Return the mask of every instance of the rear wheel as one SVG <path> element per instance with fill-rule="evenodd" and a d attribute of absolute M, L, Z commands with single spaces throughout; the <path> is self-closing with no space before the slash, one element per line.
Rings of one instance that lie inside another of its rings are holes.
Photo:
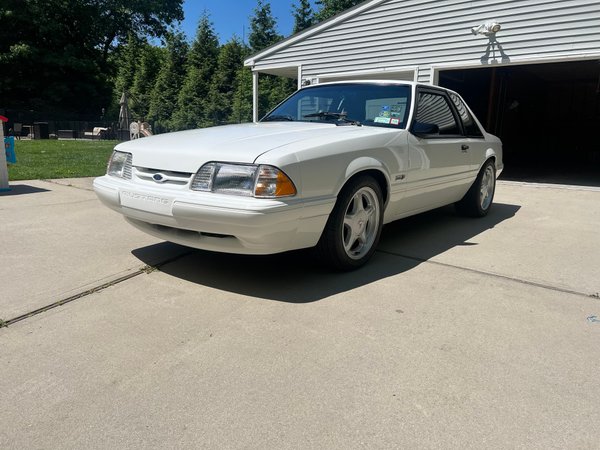
<path fill-rule="evenodd" d="M 350 270 L 360 267 L 368 261 L 374 252 L 380 236 L 383 222 L 383 204 L 381 188 L 375 179 L 369 176 L 361 176 L 350 181 L 341 191 L 335 206 L 329 218 L 317 247 L 318 254 L 331 266 L 340 270 Z"/>
<path fill-rule="evenodd" d="M 463 215 L 474 217 L 482 217 L 487 215 L 492 205 L 496 183 L 496 172 L 493 160 L 488 160 L 483 166 L 475 181 L 469 190 L 461 200 L 455 204 L 457 211 Z"/>

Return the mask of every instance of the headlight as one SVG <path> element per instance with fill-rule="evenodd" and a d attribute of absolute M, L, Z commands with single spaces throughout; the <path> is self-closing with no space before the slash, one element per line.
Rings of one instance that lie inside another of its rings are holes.
<path fill-rule="evenodd" d="M 249 165 L 212 162 L 202 166 L 193 179 L 191 186 L 191 190 L 203 191 L 264 198 L 271 198 L 291 196 L 296 195 L 297 191 L 293 183 L 283 171 L 272 166 L 264 165 Z"/>
<path fill-rule="evenodd" d="M 107 174 L 109 175 L 127 179 L 132 179 L 132 154 L 118 151 L 113 151 L 107 167 Z"/>

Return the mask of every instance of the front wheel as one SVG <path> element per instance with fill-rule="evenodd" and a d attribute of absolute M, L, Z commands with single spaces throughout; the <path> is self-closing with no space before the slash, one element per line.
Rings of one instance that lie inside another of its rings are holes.
<path fill-rule="evenodd" d="M 496 183 L 496 170 L 493 160 L 488 160 L 483 166 L 478 175 L 475 181 L 469 190 L 461 200 L 455 204 L 457 210 L 460 214 L 472 217 L 482 217 L 487 215 L 492 205 Z"/>
<path fill-rule="evenodd" d="M 353 179 L 342 189 L 317 246 L 317 252 L 329 265 L 339 270 L 350 270 L 358 268 L 367 262 L 374 252 L 380 237 L 383 221 L 383 204 L 381 188 L 375 179 L 369 176 L 363 176 Z"/>

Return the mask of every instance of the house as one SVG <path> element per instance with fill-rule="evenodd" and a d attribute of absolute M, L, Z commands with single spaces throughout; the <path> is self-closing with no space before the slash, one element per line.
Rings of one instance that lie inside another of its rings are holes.
<path fill-rule="evenodd" d="M 244 64 L 252 68 L 254 77 L 254 119 L 258 120 L 257 95 L 261 73 L 297 79 L 299 86 L 330 81 L 354 79 L 385 79 L 408 80 L 439 85 L 456 90 L 467 100 L 488 131 L 500 136 L 504 141 L 506 163 L 536 167 L 542 162 L 567 168 L 570 164 L 579 169 L 600 166 L 600 134 L 596 131 L 600 123 L 600 1 L 584 0 L 370 0 L 276 44 L 247 59 Z"/>

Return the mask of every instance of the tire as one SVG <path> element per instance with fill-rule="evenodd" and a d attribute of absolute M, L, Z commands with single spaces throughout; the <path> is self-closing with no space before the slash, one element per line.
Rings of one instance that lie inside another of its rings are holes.
<path fill-rule="evenodd" d="M 488 160 L 481 169 L 475 181 L 463 198 L 455 204 L 457 211 L 462 215 L 472 217 L 483 217 L 487 215 L 492 206 L 496 183 L 496 172 L 495 165 L 493 160 Z"/>
<path fill-rule="evenodd" d="M 357 269 L 366 263 L 371 257 L 375 250 L 380 238 L 383 222 L 383 204 L 381 187 L 376 180 L 369 176 L 365 175 L 350 180 L 341 191 L 316 248 L 319 258 L 329 266 L 337 270 L 347 271 Z"/>

